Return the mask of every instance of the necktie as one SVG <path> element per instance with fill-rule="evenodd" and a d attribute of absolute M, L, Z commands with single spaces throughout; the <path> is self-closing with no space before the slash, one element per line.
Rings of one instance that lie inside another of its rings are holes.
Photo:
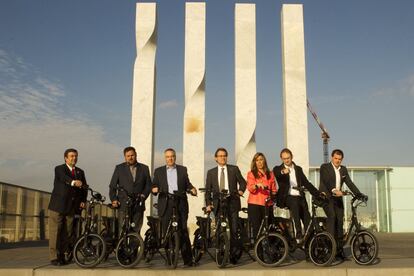
<path fill-rule="evenodd" d="M 221 168 L 220 180 L 219 187 L 220 191 L 224 190 L 225 188 L 225 181 L 224 168 Z"/>
<path fill-rule="evenodd" d="M 71 173 L 73 178 L 75 178 L 75 169 L 73 166 L 72 169 Z"/>

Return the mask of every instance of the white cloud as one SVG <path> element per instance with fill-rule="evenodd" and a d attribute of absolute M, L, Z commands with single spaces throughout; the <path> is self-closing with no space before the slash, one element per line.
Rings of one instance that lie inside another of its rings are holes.
<path fill-rule="evenodd" d="M 177 100 L 168 100 L 170 101 L 165 101 L 160 103 L 159 106 L 160 109 L 174 108 L 178 106 L 178 104 Z"/>
<path fill-rule="evenodd" d="M 106 142 L 103 127 L 88 118 L 87 114 L 73 114 L 70 109 L 66 110 L 62 103 L 65 98 L 65 89 L 59 82 L 45 77 L 35 68 L 20 58 L 12 55 L 0 49 L 0 158 L 0 181 L 9 182 L 15 184 L 44 190 L 51 191 L 53 183 L 53 167 L 63 162 L 63 153 L 66 148 L 73 147 L 79 150 L 79 166 L 85 170 L 87 180 L 91 186 L 106 194 L 113 169 L 116 163 L 122 162 L 122 150 L 120 146 Z"/>
<path fill-rule="evenodd" d="M 372 92 L 372 96 L 377 97 L 395 98 L 400 97 L 414 97 L 414 74 L 412 74 L 403 79 L 402 79 L 387 87 L 386 87 L 379 89 L 373 93 Z"/>

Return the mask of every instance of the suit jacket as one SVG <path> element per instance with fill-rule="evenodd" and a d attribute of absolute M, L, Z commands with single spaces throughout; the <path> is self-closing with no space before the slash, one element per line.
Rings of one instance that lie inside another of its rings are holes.
<path fill-rule="evenodd" d="M 166 165 L 158 168 L 154 172 L 153 183 L 153 187 L 158 187 L 160 193 L 158 199 L 158 214 L 160 217 L 163 216 L 167 207 L 168 199 L 168 190 L 167 169 Z M 190 183 L 188 176 L 187 168 L 180 165 L 176 165 L 177 175 L 177 181 L 178 191 L 184 193 L 179 202 L 178 211 L 179 213 L 183 213 L 188 214 L 189 209 L 188 206 L 187 196 L 185 192 L 195 187 Z"/>
<path fill-rule="evenodd" d="M 290 174 L 281 174 L 282 170 L 285 168 L 283 162 L 282 164 L 273 168 L 273 172 L 277 180 L 279 186 L 279 190 L 276 196 L 277 206 L 282 208 L 286 207 L 286 200 L 289 194 L 290 186 Z M 294 166 L 296 179 L 298 187 L 304 187 L 314 196 L 320 195 L 318 191 L 308 180 L 303 172 L 302 168 L 294 163 L 293 162 Z M 305 198 L 305 194 L 301 190 L 300 195 Z"/>
<path fill-rule="evenodd" d="M 334 169 L 332 163 L 326 163 L 321 165 L 320 170 L 320 182 L 319 191 L 325 192 L 328 197 L 333 198 L 338 200 L 342 200 L 342 197 L 332 197 L 332 190 L 336 188 L 336 178 Z M 340 171 L 340 175 L 341 181 L 340 179 L 341 190 L 344 182 L 355 195 L 361 192 L 359 190 L 350 178 L 346 167 L 341 165 Z"/>
<path fill-rule="evenodd" d="M 141 194 L 145 195 L 145 199 L 149 196 L 152 185 L 148 166 L 141 163 L 137 162 L 136 167 L 136 174 L 135 181 L 133 181 L 133 177 L 130 170 L 129 166 L 126 162 L 120 164 L 116 166 L 109 186 L 109 193 L 111 201 L 118 200 L 120 203 L 120 209 L 125 211 L 125 203 L 127 199 L 127 196 L 125 192 L 119 191 L 116 189 L 118 185 L 123 188 L 130 193 Z M 145 204 L 143 204 L 143 208 L 145 211 Z"/>
<path fill-rule="evenodd" d="M 66 164 L 61 164 L 63 165 L 56 166 L 55 169 L 54 185 L 51 197 L 48 208 L 49 209 L 64 215 L 75 214 L 80 213 L 80 202 L 86 202 L 87 190 L 80 188 L 71 186 L 72 180 L 78 180 L 82 181 L 83 185 L 87 186 L 85 175 L 83 170 L 75 166 L 75 177 L 72 176 L 72 173 Z"/>
<path fill-rule="evenodd" d="M 230 198 L 230 205 L 229 207 L 231 211 L 237 211 L 241 210 L 240 198 L 234 195 L 240 191 L 246 191 L 246 181 L 241 174 L 240 169 L 236 166 L 227 164 L 227 175 L 229 188 Z M 213 194 L 219 192 L 218 170 L 217 166 L 207 171 L 206 185 L 206 189 L 213 192 Z M 206 192 L 205 196 L 206 204 L 207 205 L 219 206 L 219 197 L 210 193 Z"/>

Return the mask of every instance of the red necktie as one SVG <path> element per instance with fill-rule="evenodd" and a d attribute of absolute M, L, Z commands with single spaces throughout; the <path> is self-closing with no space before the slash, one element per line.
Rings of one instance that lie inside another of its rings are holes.
<path fill-rule="evenodd" d="M 71 173 L 73 178 L 75 178 L 75 169 L 73 166 L 72 169 Z"/>

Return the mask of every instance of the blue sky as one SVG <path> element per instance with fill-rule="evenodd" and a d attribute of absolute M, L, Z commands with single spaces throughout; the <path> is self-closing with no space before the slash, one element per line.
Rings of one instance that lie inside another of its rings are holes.
<path fill-rule="evenodd" d="M 68 147 L 78 148 L 80 152 L 79 166 L 85 169 L 90 183 L 106 191 L 114 165 L 123 161 L 122 148 L 129 145 L 133 64 L 136 55 L 134 30 L 136 1 L 95 0 L 83 1 L 42 0 L 36 1 L 1 0 L 0 7 L 0 181 L 49 190 L 53 179 L 53 167 L 61 162 L 64 149 Z M 282 3 L 304 3 L 305 40 L 308 98 L 331 135 L 330 149 L 338 147 L 345 151 L 345 165 L 412 165 L 414 131 L 411 120 L 414 116 L 414 32 L 413 1 L 341 1 L 323 0 L 301 1 L 270 1 L 249 1 L 256 4 L 257 60 L 257 126 L 256 130 L 257 150 L 265 153 L 271 166 L 279 163 L 278 154 L 283 145 L 282 90 L 281 70 L 280 11 Z M 207 0 L 206 60 L 206 167 L 212 166 L 212 153 L 219 145 L 230 149 L 230 161 L 234 161 L 234 3 L 247 1 Z M 164 148 L 172 146 L 180 152 L 182 148 L 182 123 L 184 92 L 184 0 L 162 0 L 157 2 L 158 14 L 156 148 L 156 166 L 161 164 L 160 153 Z M 322 161 L 322 145 L 319 129 L 309 113 L 309 140 L 311 165 L 319 165 Z"/>

